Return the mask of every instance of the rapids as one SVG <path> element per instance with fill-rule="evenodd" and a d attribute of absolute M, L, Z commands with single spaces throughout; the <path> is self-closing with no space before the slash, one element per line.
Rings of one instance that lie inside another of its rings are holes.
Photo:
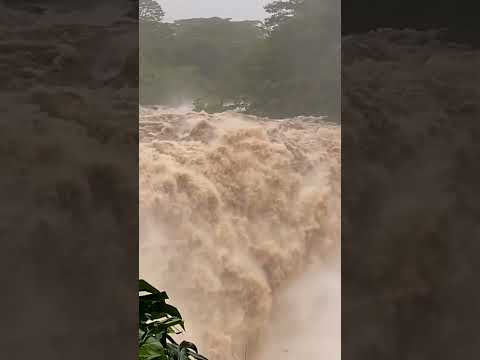
<path fill-rule="evenodd" d="M 245 359 L 291 359 L 304 355 L 318 359 L 340 359 L 340 127 L 321 118 L 305 117 L 283 120 L 272 120 L 230 112 L 214 115 L 157 108 L 140 108 L 140 275 L 166 291 L 183 314 L 187 325 L 186 337 L 199 345 L 201 352 L 213 360 Z"/>

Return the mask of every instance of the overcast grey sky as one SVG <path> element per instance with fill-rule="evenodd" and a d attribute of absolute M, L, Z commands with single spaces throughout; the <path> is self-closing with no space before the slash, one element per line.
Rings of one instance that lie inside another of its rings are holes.
<path fill-rule="evenodd" d="M 235 20 L 243 20 L 248 19 L 263 20 L 266 16 L 263 6 L 268 3 L 272 2 L 272 0 L 156 0 L 160 4 L 166 13 L 165 20 L 170 21 L 179 19 L 199 17 L 217 17 L 231 18 Z"/>

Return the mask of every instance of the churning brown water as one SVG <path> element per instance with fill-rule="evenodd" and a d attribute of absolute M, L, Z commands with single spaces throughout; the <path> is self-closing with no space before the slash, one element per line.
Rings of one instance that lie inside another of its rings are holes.
<path fill-rule="evenodd" d="M 331 360 L 340 359 L 340 128 L 319 118 L 298 118 L 278 121 L 231 113 L 211 115 L 203 113 L 146 109 L 141 109 L 140 130 L 140 232 L 140 275 L 166 291 L 185 317 L 187 328 L 186 337 L 199 345 L 200 351 L 212 360 L 248 359 L 253 360 L 270 360 L 293 359 L 303 355 L 310 358 Z"/>

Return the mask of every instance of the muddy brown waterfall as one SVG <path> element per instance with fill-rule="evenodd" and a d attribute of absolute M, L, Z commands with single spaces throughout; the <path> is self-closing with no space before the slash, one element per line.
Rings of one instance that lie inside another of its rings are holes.
<path fill-rule="evenodd" d="M 309 117 L 281 120 L 273 120 L 231 113 L 210 114 L 141 108 L 140 131 L 140 199 L 141 205 L 140 274 L 159 287 L 165 289 L 184 315 L 187 326 L 187 337 L 198 344 L 202 352 L 212 360 L 248 359 L 253 360 L 271 360 L 292 359 L 308 354 L 318 359 L 340 359 L 340 278 L 339 274 L 340 224 L 340 127 L 320 118 Z"/>

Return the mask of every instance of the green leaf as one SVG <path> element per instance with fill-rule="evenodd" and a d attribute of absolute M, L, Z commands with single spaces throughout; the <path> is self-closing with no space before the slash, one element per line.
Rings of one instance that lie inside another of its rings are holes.
<path fill-rule="evenodd" d="M 179 345 L 179 349 L 180 351 L 184 349 L 191 349 L 197 353 L 198 353 L 198 351 L 196 345 L 190 342 L 186 341 L 181 341 L 183 342 Z"/>
<path fill-rule="evenodd" d="M 183 341 L 179 346 L 169 334 L 175 333 L 180 334 L 185 329 L 183 320 L 180 313 L 177 308 L 166 303 L 167 294 L 158 290 L 143 280 L 139 280 L 139 331 L 138 336 L 139 356 L 139 360 L 209 360 L 199 354 L 196 345 L 190 342 Z M 142 292 L 147 292 L 147 295 L 141 295 Z"/>
<path fill-rule="evenodd" d="M 144 280 L 140 279 L 139 282 L 139 292 L 147 292 L 151 294 L 162 294 L 164 300 L 168 299 L 166 292 L 161 292 L 157 289 Z"/>
<path fill-rule="evenodd" d="M 148 338 L 150 339 L 139 348 L 139 360 L 167 360 L 164 347 L 161 344 L 161 343 L 152 338 Z"/>

